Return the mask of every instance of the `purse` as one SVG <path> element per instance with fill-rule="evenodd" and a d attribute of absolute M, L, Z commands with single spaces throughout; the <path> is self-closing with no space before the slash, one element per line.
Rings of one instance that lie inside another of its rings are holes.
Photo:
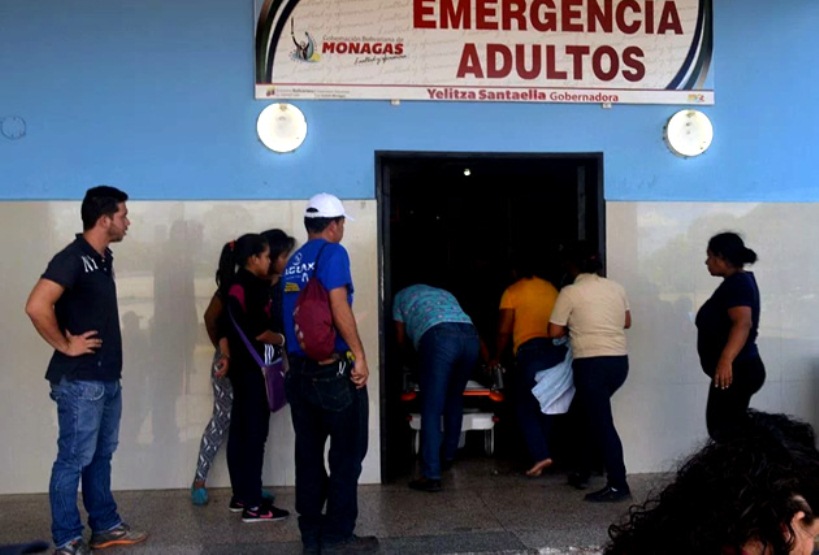
<path fill-rule="evenodd" d="M 263 375 L 266 387 L 266 394 L 269 408 L 271 412 L 277 412 L 287 403 L 285 393 L 284 379 L 285 367 L 284 360 L 281 352 L 270 362 L 264 362 L 255 349 L 234 318 L 232 312 L 228 310 L 232 321 L 235 328 L 248 350 L 260 368 Z"/>

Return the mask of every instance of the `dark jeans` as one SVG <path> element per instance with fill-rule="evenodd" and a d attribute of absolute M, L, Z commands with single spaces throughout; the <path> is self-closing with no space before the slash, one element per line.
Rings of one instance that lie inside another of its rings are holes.
<path fill-rule="evenodd" d="M 516 393 L 516 412 L 520 428 L 528 450 L 534 462 L 538 462 L 551 457 L 550 441 L 553 422 L 553 417 L 542 412 L 539 402 L 532 392 L 532 388 L 536 385 L 535 376 L 539 371 L 553 367 L 564 360 L 567 348 L 563 346 L 554 346 L 551 339 L 543 338 L 535 338 L 526 342 L 518 348 L 516 355 L 516 363 L 518 374 Z"/>
<path fill-rule="evenodd" d="M 733 437 L 746 418 L 751 397 L 762 387 L 766 376 L 765 368 L 761 358 L 755 357 L 741 362 L 735 361 L 733 365 L 733 380 L 731 386 L 724 390 L 713 386 L 713 376 L 709 390 L 706 412 L 706 420 L 709 436 L 716 441 L 724 440 Z"/>
<path fill-rule="evenodd" d="M 627 356 L 603 356 L 575 359 L 573 363 L 573 377 L 576 390 L 575 402 L 579 403 L 580 411 L 585 417 L 589 437 L 584 442 L 584 451 L 579 472 L 588 475 L 595 446 L 602 452 L 608 485 L 617 488 L 628 488 L 626 478 L 622 444 L 614 424 L 611 407 L 610 398 L 622 385 L 627 377 L 629 365 Z"/>
<path fill-rule="evenodd" d="M 453 460 L 456 454 L 462 428 L 463 412 L 463 392 L 479 356 L 479 338 L 474 325 L 465 323 L 442 323 L 432 327 L 423 334 L 419 343 L 419 381 L 421 405 L 421 475 L 431 479 L 440 479 L 442 438 L 444 457 L 448 460 Z"/>
<path fill-rule="evenodd" d="M 296 504 L 304 547 L 313 548 L 322 543 L 326 545 L 345 540 L 352 536 L 358 514 L 357 487 L 368 442 L 368 420 L 369 402 L 366 388 L 356 389 L 350 378 L 350 363 L 344 360 L 323 367 L 303 357 L 290 357 L 290 369 L 285 376 L 285 389 L 290 406 L 295 434 Z M 330 438 L 329 471 L 325 466 L 325 444 Z"/>
<path fill-rule="evenodd" d="M 270 411 L 267 402 L 265 384 L 260 368 L 237 368 L 229 373 L 233 389 L 233 396 L 227 450 L 227 461 L 234 497 L 248 507 L 257 507 L 261 501 L 262 483 L 262 474 L 265 446 L 269 431 Z"/>

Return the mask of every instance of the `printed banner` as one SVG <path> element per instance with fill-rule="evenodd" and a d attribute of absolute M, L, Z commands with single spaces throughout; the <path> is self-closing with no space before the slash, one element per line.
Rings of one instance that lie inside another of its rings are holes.
<path fill-rule="evenodd" d="M 712 0 L 256 0 L 256 99 L 397 99 L 443 101 L 479 101 L 664 104 L 713 104 L 712 49 Z"/>

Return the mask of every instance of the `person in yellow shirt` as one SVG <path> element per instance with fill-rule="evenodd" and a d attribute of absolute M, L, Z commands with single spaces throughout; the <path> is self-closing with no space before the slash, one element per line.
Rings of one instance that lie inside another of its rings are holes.
<path fill-rule="evenodd" d="M 515 276 L 517 280 L 505 290 L 501 298 L 498 330 L 496 338 L 495 359 L 489 364 L 495 364 L 512 341 L 516 375 L 514 393 L 515 413 L 533 465 L 526 471 L 526 476 L 537 477 L 552 464 L 550 444 L 552 417 L 541 412 L 540 404 L 531 391 L 535 384 L 535 373 L 554 366 L 565 358 L 566 346 L 554 346 L 548 332 L 549 319 L 559 292 L 551 283 L 537 275 L 535 266 L 531 258 L 520 258 L 515 263 Z"/>

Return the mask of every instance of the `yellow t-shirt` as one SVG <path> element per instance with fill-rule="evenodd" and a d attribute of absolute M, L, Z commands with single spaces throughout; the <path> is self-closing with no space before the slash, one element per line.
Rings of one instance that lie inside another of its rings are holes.
<path fill-rule="evenodd" d="M 514 310 L 513 339 L 513 351 L 516 353 L 520 345 L 531 339 L 541 337 L 548 337 L 548 324 L 558 293 L 557 289 L 549 282 L 538 277 L 520 279 L 505 290 L 501 299 L 500 310 Z"/>

